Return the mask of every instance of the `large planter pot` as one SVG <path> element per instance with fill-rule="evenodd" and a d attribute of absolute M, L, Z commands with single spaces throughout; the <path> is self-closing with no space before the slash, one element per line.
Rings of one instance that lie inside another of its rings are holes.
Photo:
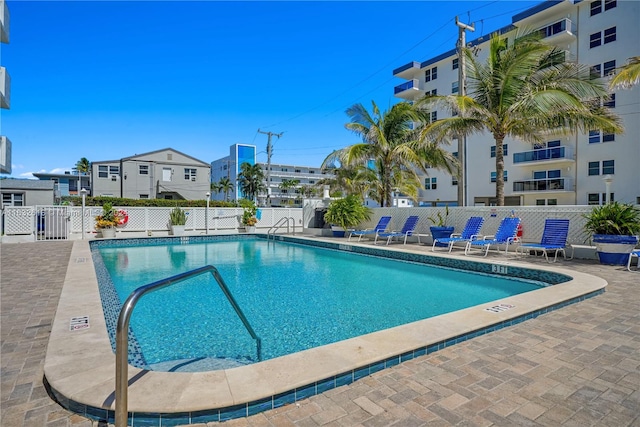
<path fill-rule="evenodd" d="M 454 227 L 448 226 L 431 226 L 430 229 L 433 240 L 438 239 L 448 238 L 454 231 Z M 436 242 L 436 246 L 441 247 L 447 247 L 449 244 Z"/>
<path fill-rule="evenodd" d="M 172 235 L 176 236 L 180 236 L 184 235 L 185 227 L 185 225 L 171 225 L 171 231 Z"/>
<path fill-rule="evenodd" d="M 100 231 L 103 238 L 115 238 L 116 233 L 116 229 L 114 228 L 101 228 Z"/>
<path fill-rule="evenodd" d="M 638 236 L 622 235 L 608 235 L 594 234 L 592 240 L 596 247 L 596 250 L 601 264 L 612 265 L 627 265 L 629 255 L 638 243 Z"/>
<path fill-rule="evenodd" d="M 254 226 L 245 226 L 245 229 L 247 233 L 255 233 L 256 231 L 256 227 Z"/>

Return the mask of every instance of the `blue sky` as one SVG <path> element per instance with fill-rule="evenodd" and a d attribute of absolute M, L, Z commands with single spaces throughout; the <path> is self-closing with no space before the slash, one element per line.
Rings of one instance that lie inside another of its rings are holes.
<path fill-rule="evenodd" d="M 476 32 L 467 34 L 468 41 L 511 23 L 511 16 L 540 2 L 536 1 L 394 1 L 253 2 L 85 1 L 7 1 L 10 12 L 10 44 L 1 46 L 1 62 L 11 76 L 11 110 L 1 110 L 1 132 L 12 141 L 13 177 L 31 177 L 31 172 L 57 172 L 71 169 L 82 156 L 92 161 L 110 160 L 170 147 L 207 162 L 225 156 L 233 143 L 255 144 L 260 152 L 266 150 L 267 136 L 256 131 L 284 132 L 280 139 L 273 139 L 274 151 L 271 162 L 318 166 L 331 151 L 359 141 L 343 127 L 348 120 L 344 110 L 357 102 L 369 107 L 373 99 L 383 110 L 400 100 L 393 97 L 393 88 L 404 81 L 393 77 L 392 70 L 414 60 L 423 61 L 454 47 L 458 32 L 453 20 L 457 14 L 463 22 L 475 22 Z M 260 153 L 257 161 L 266 162 L 266 154 Z"/>

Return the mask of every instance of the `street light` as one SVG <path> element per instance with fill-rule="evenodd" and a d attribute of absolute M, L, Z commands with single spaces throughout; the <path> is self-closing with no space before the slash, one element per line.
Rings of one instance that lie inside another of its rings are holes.
<path fill-rule="evenodd" d="M 611 202 L 610 191 L 610 187 L 613 180 L 612 176 L 608 174 L 603 177 L 605 184 L 606 193 L 605 194 L 605 204 L 609 204 Z"/>
<path fill-rule="evenodd" d="M 205 234 L 208 235 L 209 226 L 208 223 L 208 214 L 210 197 L 210 193 L 208 191 L 206 194 L 206 200 L 205 219 L 205 227 L 206 231 Z"/>
<path fill-rule="evenodd" d="M 82 217 L 81 219 L 82 223 L 82 239 L 85 239 L 85 210 L 86 198 L 87 190 L 83 187 L 80 192 L 82 196 L 82 209 L 81 213 Z"/>

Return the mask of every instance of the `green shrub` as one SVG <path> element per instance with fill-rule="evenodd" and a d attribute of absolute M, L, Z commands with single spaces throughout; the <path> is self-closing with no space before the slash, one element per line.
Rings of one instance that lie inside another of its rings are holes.
<path fill-rule="evenodd" d="M 582 215 L 587 221 L 584 226 L 585 231 L 592 234 L 619 235 L 635 235 L 640 233 L 640 211 L 631 204 L 625 204 L 617 202 L 613 202 L 600 206 L 596 206 L 590 213 Z"/>

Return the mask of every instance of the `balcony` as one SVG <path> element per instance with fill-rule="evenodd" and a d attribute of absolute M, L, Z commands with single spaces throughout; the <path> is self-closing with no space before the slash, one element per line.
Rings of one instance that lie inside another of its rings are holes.
<path fill-rule="evenodd" d="M 524 192 L 565 192 L 574 191 L 572 179 L 570 178 L 561 177 L 559 178 L 535 179 L 513 182 L 513 193 Z"/>
<path fill-rule="evenodd" d="M 10 77 L 5 68 L 0 66 L 0 108 L 5 109 L 10 109 Z"/>
<path fill-rule="evenodd" d="M 540 29 L 541 36 L 544 38 L 545 42 L 556 45 L 565 45 L 574 42 L 576 39 L 576 31 L 575 27 L 570 19 L 565 18 Z"/>
<path fill-rule="evenodd" d="M 10 23 L 10 17 L 8 8 L 5 1 L 1 1 L 0 4 L 0 42 L 5 43 L 9 43 Z"/>
<path fill-rule="evenodd" d="M 420 71 L 421 66 L 420 62 L 413 61 L 392 71 L 393 72 L 393 76 L 402 78 L 406 79 L 410 79 L 416 76 Z"/>
<path fill-rule="evenodd" d="M 548 164 L 569 162 L 574 163 L 575 161 L 573 155 L 573 147 L 565 146 L 558 146 L 560 147 L 555 147 L 515 153 L 513 155 L 513 164 L 534 163 L 537 165 L 542 164 Z"/>
<path fill-rule="evenodd" d="M 413 79 L 395 87 L 394 88 L 394 96 L 407 100 L 414 100 L 422 96 L 423 92 L 419 88 L 419 79 Z"/>

